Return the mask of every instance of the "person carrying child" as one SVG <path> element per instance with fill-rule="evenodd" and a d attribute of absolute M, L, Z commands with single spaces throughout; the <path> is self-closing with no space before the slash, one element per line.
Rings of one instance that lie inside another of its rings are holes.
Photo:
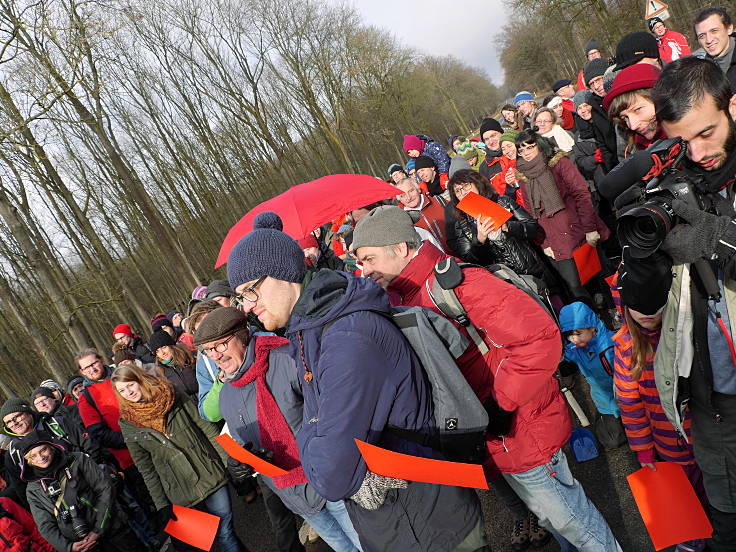
<path fill-rule="evenodd" d="M 560 312 L 560 326 L 567 343 L 564 350 L 564 358 L 576 364 L 589 384 L 594 404 L 601 416 L 595 425 L 595 432 L 598 439 L 606 449 L 616 448 L 625 442 L 625 436 L 620 419 L 620 410 L 614 395 L 613 374 L 613 334 L 597 316 L 589 306 L 581 302 L 574 302 L 562 308 Z"/>

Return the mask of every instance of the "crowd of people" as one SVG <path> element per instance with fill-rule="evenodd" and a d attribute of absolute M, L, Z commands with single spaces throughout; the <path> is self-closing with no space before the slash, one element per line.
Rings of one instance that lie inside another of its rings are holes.
<path fill-rule="evenodd" d="M 277 213 L 263 211 L 228 255 L 227 278 L 194 289 L 186 309 L 155 314 L 145 341 L 125 321 L 111 328 L 111 350 L 84 349 L 75 357 L 75 374 L 63 385 L 47 379 L 27 398 L 9 398 L 0 408 L 3 430 L 0 505 L 0 550 L 84 552 L 88 550 L 159 550 L 168 538 L 162 530 L 175 517 L 174 505 L 196 508 L 218 516 L 217 543 L 222 552 L 248 551 L 236 533 L 230 489 L 248 503 L 262 496 L 280 552 L 305 550 L 295 517 L 336 551 L 490 551 L 492 547 L 538 548 L 554 538 L 563 551 L 620 552 L 621 548 L 606 520 L 571 473 L 565 450 L 574 423 L 559 384 L 583 374 L 596 410 L 594 433 L 603 451 L 627 445 L 645 470 L 667 461 L 681 465 L 713 525 L 713 538 L 678 543 L 677 551 L 736 551 L 736 351 L 733 347 L 736 263 L 736 62 L 734 28 L 727 10 L 707 7 L 696 16 L 692 29 L 702 48 L 691 54 L 686 39 L 655 16 L 645 30 L 622 37 L 612 58 L 604 56 L 596 39 L 589 40 L 577 82 L 562 77 L 543 100 L 524 90 L 500 108 L 500 117 L 482 119 L 477 136 L 450 136 L 446 147 L 424 134 L 404 136 L 405 163 L 389 165 L 387 179 L 400 193 L 373 204 L 359 206 L 297 240 L 283 232 L 283 221 Z M 482 464 L 487 481 L 513 519 L 506 543 L 490 543 L 475 489 L 411 481 L 371 472 L 356 445 L 356 439 L 404 454 Z M 222 433 L 284 472 L 272 478 L 229 456 L 215 439 Z M 473 194 L 493 201 L 509 213 L 505 222 L 467 214 L 462 203 Z M 639 217 L 639 234 L 660 234 L 654 244 L 633 238 L 616 225 L 620 215 Z M 594 274 L 575 256 L 582 248 L 592 249 Z M 193 550 L 190 545 L 171 537 L 173 550 Z M 677 168 L 679 186 L 664 185 Z"/>

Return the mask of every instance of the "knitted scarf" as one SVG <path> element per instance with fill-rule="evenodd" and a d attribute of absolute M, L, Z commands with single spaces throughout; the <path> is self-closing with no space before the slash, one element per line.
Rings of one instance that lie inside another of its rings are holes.
<path fill-rule="evenodd" d="M 174 403 L 175 399 L 175 392 L 172 384 L 166 380 L 161 379 L 159 384 L 152 389 L 152 396 L 151 400 L 147 401 L 132 402 L 124 399 L 120 400 L 120 417 L 140 427 L 147 427 L 155 430 L 165 435 L 166 430 L 166 418 Z"/>
<path fill-rule="evenodd" d="M 552 170 L 547 166 L 547 161 L 541 153 L 529 162 L 520 157 L 517 161 L 517 167 L 527 178 L 526 189 L 530 204 L 526 206 L 531 212 L 532 216 L 537 220 L 543 212 L 547 217 L 551 217 L 556 213 L 564 209 L 565 205 L 558 188 Z"/>
<path fill-rule="evenodd" d="M 255 338 L 255 359 L 252 366 L 238 379 L 229 383 L 236 387 L 243 387 L 255 380 L 256 386 L 256 413 L 258 422 L 261 447 L 274 452 L 274 464 L 287 471 L 287 474 L 272 478 L 277 488 L 281 489 L 307 482 L 300 460 L 295 438 L 266 383 L 266 376 L 269 366 L 269 351 L 290 343 L 287 339 L 274 336 L 259 336 Z"/>

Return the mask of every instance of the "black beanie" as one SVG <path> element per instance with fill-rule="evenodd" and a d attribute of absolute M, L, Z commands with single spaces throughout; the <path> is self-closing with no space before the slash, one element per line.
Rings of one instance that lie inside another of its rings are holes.
<path fill-rule="evenodd" d="M 616 64 L 615 69 L 620 70 L 640 61 L 644 58 L 659 59 L 659 50 L 657 40 L 652 34 L 644 31 L 638 31 L 629 34 L 620 39 L 617 45 L 615 58 Z"/>
<path fill-rule="evenodd" d="M 44 396 L 56 400 L 56 398 L 53 393 L 53 390 L 45 387 L 40 387 L 33 391 L 31 398 L 31 402 L 35 404 L 35 399 L 39 396 Z"/>
<path fill-rule="evenodd" d="M 557 81 L 552 85 L 552 92 L 557 93 L 559 89 L 571 84 L 573 83 L 568 79 L 561 79 Z"/>
<path fill-rule="evenodd" d="M 418 170 L 424 168 L 436 168 L 436 162 L 430 157 L 421 155 L 415 158 L 415 169 Z"/>
<path fill-rule="evenodd" d="M 66 390 L 69 395 L 73 397 L 72 392 L 73 388 L 78 384 L 84 382 L 84 378 L 81 376 L 75 376 L 77 375 L 70 377 L 66 385 Z"/>
<path fill-rule="evenodd" d="M 598 42 L 595 38 L 591 38 L 585 46 L 585 50 L 584 53 L 586 57 L 588 53 L 592 50 L 599 50 L 600 52 L 600 47 Z"/>
<path fill-rule="evenodd" d="M 156 353 L 157 349 L 166 346 L 175 346 L 176 342 L 174 341 L 173 337 L 163 330 L 156 330 L 149 338 L 148 343 L 148 347 L 152 353 Z"/>
<path fill-rule="evenodd" d="M 584 70 L 584 81 L 586 86 L 589 86 L 590 81 L 594 78 L 599 76 L 603 76 L 606 70 L 609 66 L 608 60 L 601 58 L 597 58 L 590 61 L 585 65 Z"/>
<path fill-rule="evenodd" d="M 34 414 L 32 407 L 25 400 L 16 397 L 7 400 L 0 408 L 0 423 L 8 415 L 14 413 L 21 412 L 25 412 L 29 413 Z"/>
<path fill-rule="evenodd" d="M 485 118 L 481 123 L 480 127 L 479 134 L 482 140 L 485 132 L 493 130 L 503 134 L 504 130 L 499 121 L 494 118 Z"/>

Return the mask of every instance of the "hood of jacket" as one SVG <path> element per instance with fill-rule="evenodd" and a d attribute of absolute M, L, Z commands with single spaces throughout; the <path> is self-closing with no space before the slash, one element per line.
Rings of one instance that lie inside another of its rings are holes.
<path fill-rule="evenodd" d="M 613 332 L 607 328 L 590 307 L 581 302 L 575 302 L 562 308 L 559 317 L 560 326 L 562 333 L 578 329 L 587 328 L 596 328 L 596 333 L 585 349 L 592 353 L 600 353 L 610 348 Z M 569 342 L 565 346 L 574 350 L 577 346 Z"/>
<path fill-rule="evenodd" d="M 52 480 L 56 478 L 60 470 L 66 467 L 70 459 L 67 449 L 62 445 L 41 432 L 32 432 L 18 444 L 18 451 L 22 459 L 20 474 L 21 480 L 28 482 L 42 480 L 40 479 Z M 45 468 L 38 468 L 29 464 L 24 457 L 26 453 L 37 446 L 47 444 L 55 449 L 55 454 L 51 464 Z"/>
<path fill-rule="evenodd" d="M 371 279 L 359 277 L 345 272 L 322 269 L 305 279 L 300 296 L 295 305 L 287 325 L 287 334 L 323 326 L 336 319 L 354 312 L 369 310 L 384 312 L 390 312 L 389 299 L 383 289 Z"/>

